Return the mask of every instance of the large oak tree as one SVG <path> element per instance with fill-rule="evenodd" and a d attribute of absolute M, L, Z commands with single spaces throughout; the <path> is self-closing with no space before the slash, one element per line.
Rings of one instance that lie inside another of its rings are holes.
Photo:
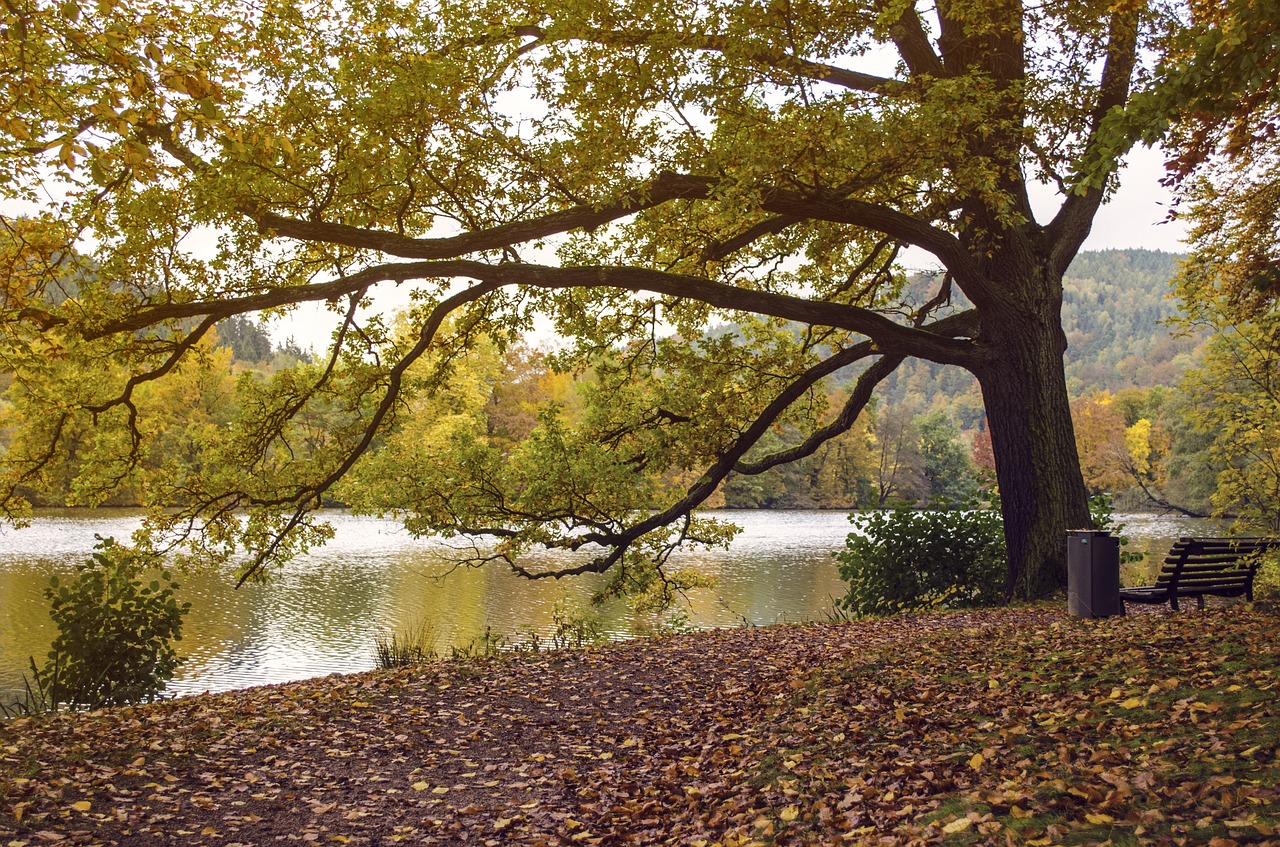
<path fill-rule="evenodd" d="M 153 427 L 133 401 L 138 386 L 196 364 L 216 323 L 238 314 L 327 302 L 338 325 L 327 359 L 244 388 L 243 412 L 201 464 L 153 472 L 143 483 L 160 523 L 214 555 L 243 544 L 254 569 L 323 537 L 311 513 L 337 486 L 369 508 L 405 508 L 412 528 L 499 537 L 473 559 L 498 558 L 530 576 L 660 566 L 676 544 L 724 537 L 689 514 L 732 472 L 751 475 L 808 455 L 851 427 L 884 377 L 909 356 L 968 369 L 982 385 L 1005 517 L 1011 596 L 1041 596 L 1064 582 L 1064 531 L 1089 522 L 1063 373 L 1062 278 L 1106 196 L 1123 145 L 1105 121 L 1143 84 L 1140 62 L 1168 22 L 1140 0 L 857 2 L 396 2 L 377 0 L 201 4 L 201 11 L 141 0 L 80 4 L 11 0 L 4 5 L 0 124 L 5 194 L 27 204 L 5 222 L 0 366 L 15 377 L 1 503 L 16 517 L 72 427 L 93 423 L 97 458 L 76 488 L 85 503 L 140 473 Z M 590 403 L 572 420 L 552 406 L 520 450 L 497 452 L 466 425 L 424 427 L 423 411 L 449 421 L 448 387 L 476 345 L 508 343 L 543 313 L 569 341 L 561 366 L 591 373 Z M 912 300 L 902 270 L 903 250 L 937 263 L 936 294 Z M 842 410 L 822 410 L 822 379 L 852 365 L 861 373 Z M 379 288 L 410 289 L 413 306 L 398 323 L 380 318 L 368 300 Z M 528 554 L 538 546 L 596 551 L 568 569 L 540 570 Z M 781 425 L 808 428 L 798 447 L 762 453 L 761 437 Z M 653 475 L 675 469 L 688 484 L 653 509 Z M 1056 210 L 1037 221 L 1029 194 L 1036 182 L 1060 189 Z M 707 328 L 727 319 L 739 327 L 737 339 L 707 336 Z"/>

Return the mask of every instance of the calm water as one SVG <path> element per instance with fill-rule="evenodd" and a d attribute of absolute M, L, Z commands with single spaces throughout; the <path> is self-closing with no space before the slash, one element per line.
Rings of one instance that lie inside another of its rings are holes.
<path fill-rule="evenodd" d="M 276 572 L 269 583 L 236 588 L 230 574 L 197 573 L 180 576 L 182 596 L 193 603 L 179 648 L 186 661 L 169 689 L 176 693 L 215 691 L 372 668 L 374 637 L 426 624 L 439 651 L 467 643 L 489 628 L 513 641 L 527 640 L 532 632 L 544 637 L 552 630 L 555 608 L 583 608 L 600 578 L 528 582 L 498 568 L 464 569 L 444 577 L 444 541 L 413 539 L 393 522 L 335 512 L 328 514 L 337 536 L 326 546 Z M 715 587 L 692 590 L 685 613 L 695 628 L 820 619 L 843 588 L 830 552 L 840 549 L 850 529 L 846 513 L 826 511 L 737 511 L 718 514 L 743 528 L 729 551 L 684 554 L 678 564 L 716 578 Z M 7 700 L 19 684 L 29 656 L 43 657 L 54 634 L 42 592 L 50 575 L 71 573 L 93 548 L 95 534 L 127 539 L 139 520 L 130 513 L 70 511 L 42 513 L 27 529 L 0 531 L 0 698 Z M 1216 534 L 1209 522 L 1181 518 L 1123 515 L 1134 549 L 1161 556 L 1175 537 L 1188 534 Z M 603 609 L 605 629 L 615 639 L 639 634 L 654 624 L 615 604 Z"/>

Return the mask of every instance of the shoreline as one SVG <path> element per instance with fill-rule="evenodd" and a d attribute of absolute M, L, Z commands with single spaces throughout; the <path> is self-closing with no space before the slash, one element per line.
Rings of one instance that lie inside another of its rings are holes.
<path fill-rule="evenodd" d="M 119 710 L 0 723 L 0 838 L 32 845 L 52 839 L 78 844 L 465 843 L 537 844 L 692 843 L 921 843 L 968 835 L 1049 844 L 1102 831 L 1157 842 L 1187 835 L 1272 841 L 1277 821 L 1280 659 L 1277 608 L 1236 604 L 1202 613 L 1153 613 L 1095 621 L 1070 620 L 1058 606 L 925 615 L 850 623 L 709 631 L 582 650 L 520 654 L 475 664 L 441 663 L 190 697 Z"/>

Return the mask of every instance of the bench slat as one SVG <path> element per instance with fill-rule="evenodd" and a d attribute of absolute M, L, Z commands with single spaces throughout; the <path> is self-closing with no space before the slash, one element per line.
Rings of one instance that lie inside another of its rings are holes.
<path fill-rule="evenodd" d="M 1190 565 L 1227 565 L 1239 563 L 1247 554 L 1236 555 L 1203 556 L 1176 558 L 1166 558 L 1163 564 L 1167 568 L 1172 568 L 1179 564 Z"/>
<path fill-rule="evenodd" d="M 1190 577 L 1235 576 L 1236 573 L 1251 573 L 1254 568 L 1183 568 L 1180 572 L 1170 568 L 1166 571 L 1162 571 L 1157 576 L 1168 577 L 1174 576 L 1175 573 L 1181 573 L 1185 577 Z"/>
<path fill-rule="evenodd" d="M 1238 588 L 1245 588 L 1248 584 L 1249 580 L 1238 580 L 1234 581 L 1182 581 L 1177 584 L 1176 590 L 1187 591 L 1232 590 Z M 1155 587 L 1168 589 L 1172 584 Z"/>
<path fill-rule="evenodd" d="M 1208 554 L 1227 553 L 1251 553 L 1255 550 L 1265 550 L 1274 546 L 1276 542 L 1266 541 L 1222 541 L 1217 544 L 1184 544 L 1180 541 L 1169 549 L 1170 558 L 1181 554 L 1188 550 L 1197 551 Z"/>
<path fill-rule="evenodd" d="M 1184 571 L 1179 575 L 1164 573 L 1158 575 L 1157 580 L 1174 581 L 1208 580 L 1250 578 L 1253 572 L 1247 569 L 1241 569 L 1232 571 L 1197 572 L 1189 571 Z"/>
<path fill-rule="evenodd" d="M 1256 562 L 1241 561 L 1246 557 L 1280 547 L 1280 539 L 1266 538 L 1242 538 L 1232 539 L 1183 537 L 1176 542 L 1165 559 L 1153 585 L 1120 590 L 1122 598 L 1145 603 L 1160 603 L 1170 600 L 1176 610 L 1178 597 L 1200 597 L 1202 608 L 1204 595 L 1227 596 L 1252 595 L 1252 584 L 1256 570 Z"/>

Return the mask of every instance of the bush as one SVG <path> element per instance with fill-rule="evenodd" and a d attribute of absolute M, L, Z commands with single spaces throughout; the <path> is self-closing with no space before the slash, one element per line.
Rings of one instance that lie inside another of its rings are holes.
<path fill-rule="evenodd" d="M 1255 576 L 1254 595 L 1256 600 L 1280 601 L 1280 553 L 1273 550 L 1262 556 Z"/>
<path fill-rule="evenodd" d="M 1006 572 L 1006 554 L 1000 513 L 986 510 L 946 511 L 917 511 L 905 505 L 886 511 L 850 515 L 850 520 L 862 529 L 847 536 L 846 550 L 836 553 L 841 577 L 850 584 L 848 594 L 837 602 L 840 608 L 858 617 L 940 607 L 980 607 L 1001 603 Z"/>
<path fill-rule="evenodd" d="M 43 669 L 37 671 L 32 659 L 37 688 L 49 703 L 96 708 L 129 704 L 157 698 L 181 662 L 171 643 L 181 638 L 181 624 L 191 604 L 177 602 L 173 594 L 177 587 L 167 570 L 144 586 L 142 577 L 154 564 L 153 558 L 116 544 L 112 538 L 100 539 L 92 558 L 77 567 L 76 579 L 65 585 L 54 575 L 44 593 L 51 604 L 51 615 L 58 631 Z"/>

